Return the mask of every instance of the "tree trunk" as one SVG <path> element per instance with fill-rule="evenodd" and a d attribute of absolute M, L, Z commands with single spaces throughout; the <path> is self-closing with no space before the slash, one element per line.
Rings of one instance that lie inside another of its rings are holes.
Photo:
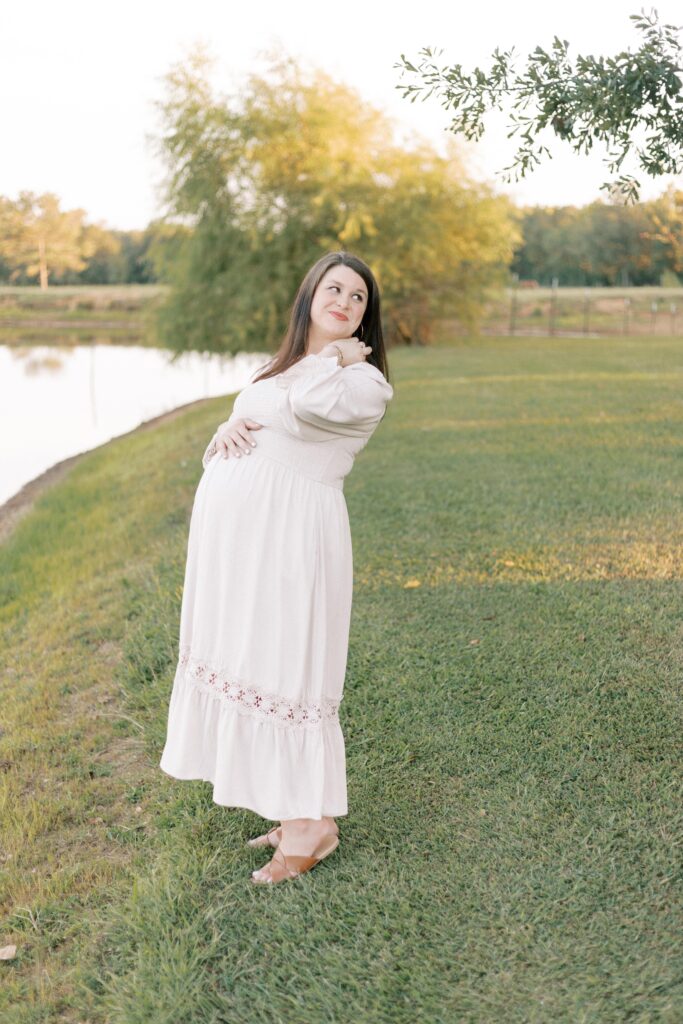
<path fill-rule="evenodd" d="M 40 237 L 38 241 L 39 253 L 39 261 L 40 283 L 41 290 L 46 290 L 48 287 L 48 275 L 44 237 Z"/>
<path fill-rule="evenodd" d="M 404 321 L 396 319 L 395 324 L 396 331 L 401 341 L 404 345 L 411 345 L 413 341 L 413 337 L 412 332 L 408 325 Z"/>

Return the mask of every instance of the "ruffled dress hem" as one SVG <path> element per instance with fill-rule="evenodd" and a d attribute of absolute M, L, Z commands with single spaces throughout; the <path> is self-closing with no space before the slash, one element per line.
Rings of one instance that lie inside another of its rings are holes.
<path fill-rule="evenodd" d="M 248 809 L 266 819 L 276 821 L 300 818 L 340 817 L 348 815 L 344 737 L 337 717 L 325 717 L 316 725 L 283 725 L 243 711 L 221 695 L 201 688 L 180 666 L 174 685 L 167 738 L 159 766 L 167 775 L 180 780 L 199 780 L 213 784 L 213 802 L 224 807 Z"/>

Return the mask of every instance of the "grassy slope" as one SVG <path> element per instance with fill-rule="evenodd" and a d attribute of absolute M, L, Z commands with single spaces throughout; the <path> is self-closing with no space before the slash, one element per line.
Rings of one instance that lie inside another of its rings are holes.
<path fill-rule="evenodd" d="M 8 964 L 0 1011 L 11 1024 L 48 1020 L 144 1022 L 379 1022 L 676 1021 L 683 1010 L 675 911 L 675 845 L 681 822 L 674 760 L 681 724 L 674 691 L 681 675 L 681 474 L 683 353 L 679 341 L 572 342 L 487 339 L 472 346 L 394 354 L 396 400 L 345 486 L 354 536 L 355 596 L 343 723 L 348 757 L 350 816 L 341 820 L 343 845 L 330 861 L 295 884 L 266 890 L 249 885 L 249 871 L 265 858 L 242 844 L 262 823 L 248 811 L 229 812 L 212 804 L 209 785 L 170 781 L 157 768 L 172 677 L 188 518 L 202 450 L 227 404 L 218 400 L 150 433 L 125 438 L 88 458 L 24 522 L 0 554 L 3 631 L 11 646 L 5 679 L 4 791 L 10 819 L 3 866 L 8 917 L 1 942 L 17 942 L 20 957 Z"/>

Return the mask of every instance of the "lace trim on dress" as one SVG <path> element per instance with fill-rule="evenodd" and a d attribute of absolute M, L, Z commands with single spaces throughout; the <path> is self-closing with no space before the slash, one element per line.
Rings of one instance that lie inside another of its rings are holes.
<path fill-rule="evenodd" d="M 193 657 L 190 651 L 184 650 L 180 652 L 179 663 L 190 678 L 195 687 L 233 705 L 239 713 L 285 726 L 317 727 L 325 722 L 337 719 L 339 702 L 328 700 L 318 703 L 304 704 L 276 694 L 257 690 L 231 678 L 200 659 Z"/>

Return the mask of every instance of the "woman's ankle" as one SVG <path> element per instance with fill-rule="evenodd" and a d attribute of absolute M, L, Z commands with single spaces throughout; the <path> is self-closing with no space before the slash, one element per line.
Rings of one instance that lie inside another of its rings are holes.
<path fill-rule="evenodd" d="M 282 822 L 283 834 L 286 832 L 296 834 L 307 832 L 315 833 L 320 832 L 337 831 L 337 827 L 334 818 L 324 817 L 320 819 L 306 819 L 304 818 L 287 820 Z"/>

